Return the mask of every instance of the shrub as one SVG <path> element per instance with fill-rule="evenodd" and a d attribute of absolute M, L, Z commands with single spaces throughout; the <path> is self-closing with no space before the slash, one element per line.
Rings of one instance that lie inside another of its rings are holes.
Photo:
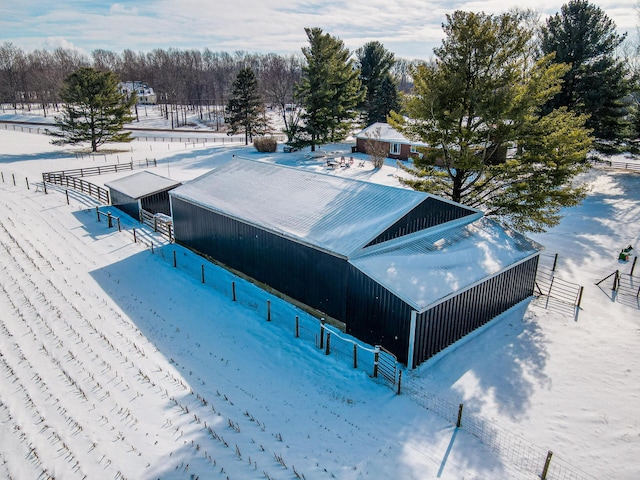
<path fill-rule="evenodd" d="M 277 142 L 274 138 L 268 137 L 259 137 L 254 139 L 253 144 L 258 152 L 263 152 L 268 153 L 275 152 L 277 147 Z"/>

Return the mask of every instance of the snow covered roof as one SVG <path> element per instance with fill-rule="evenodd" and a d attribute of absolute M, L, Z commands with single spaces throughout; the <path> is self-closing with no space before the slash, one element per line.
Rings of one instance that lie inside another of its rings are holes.
<path fill-rule="evenodd" d="M 405 301 L 419 312 L 451 295 L 470 287 L 477 283 L 537 254 L 544 247 L 516 232 L 506 230 L 490 219 L 481 218 L 465 225 L 453 224 L 442 227 L 434 227 L 407 242 L 401 242 L 351 260 L 350 263 Z"/>
<path fill-rule="evenodd" d="M 348 257 L 359 250 L 427 198 L 437 198 L 423 192 L 377 184 L 258 161 L 235 158 L 222 166 L 171 191 L 170 195 L 274 232 L 343 256 Z"/>
<path fill-rule="evenodd" d="M 111 189 L 116 190 L 132 198 L 137 199 L 174 188 L 182 183 L 145 170 L 104 184 Z"/>
<path fill-rule="evenodd" d="M 366 139 L 369 138 L 375 139 L 379 136 L 379 140 L 392 143 L 398 143 L 421 146 L 426 146 L 426 144 L 422 142 L 416 142 L 409 139 L 390 125 L 388 123 L 376 122 L 356 134 L 356 138 Z"/>

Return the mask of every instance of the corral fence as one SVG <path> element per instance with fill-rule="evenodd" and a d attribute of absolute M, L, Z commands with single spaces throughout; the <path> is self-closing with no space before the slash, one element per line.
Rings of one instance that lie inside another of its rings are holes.
<path fill-rule="evenodd" d="M 151 159 L 145 158 L 144 161 L 121 163 L 99 166 L 88 167 L 49 172 L 42 172 L 43 187 L 46 194 L 47 192 L 46 184 L 49 183 L 75 190 L 87 195 L 96 200 L 100 203 L 106 205 L 111 204 L 110 199 L 109 190 L 94 184 L 83 179 L 84 177 L 97 176 L 109 173 L 115 173 L 123 171 L 132 170 L 137 167 L 141 168 L 157 166 L 157 162 L 155 158 Z"/>
<path fill-rule="evenodd" d="M 619 169 L 632 170 L 640 172 L 640 162 L 630 162 L 618 161 L 606 160 L 592 157 L 590 160 L 591 163 L 598 166 L 605 166 L 611 168 Z"/>
<path fill-rule="evenodd" d="M 162 216 L 157 215 L 143 209 L 140 209 L 140 222 L 152 228 L 156 232 L 167 238 L 169 242 L 173 242 L 173 225 L 170 217 Z"/>
<path fill-rule="evenodd" d="M 556 271 L 558 255 L 541 254 L 536 274 L 535 285 L 535 292 L 537 295 L 555 299 L 561 302 L 569 304 L 579 308 L 581 303 L 584 288 L 579 284 L 562 279 L 556 275 Z"/>
<path fill-rule="evenodd" d="M 630 271 L 628 274 L 621 273 L 619 269 L 597 282 L 596 285 L 598 286 L 608 281 L 611 286 L 611 290 L 620 295 L 640 298 L 640 284 L 634 282 L 634 273 L 638 258 L 636 255 L 632 263 Z"/>

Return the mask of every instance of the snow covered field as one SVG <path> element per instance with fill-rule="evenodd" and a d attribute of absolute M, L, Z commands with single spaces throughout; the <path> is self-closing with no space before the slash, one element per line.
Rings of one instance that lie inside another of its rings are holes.
<path fill-rule="evenodd" d="M 130 232 L 117 232 L 96 221 L 93 203 L 73 194 L 68 206 L 63 192 L 45 193 L 35 187 L 43 172 L 116 162 L 117 155 L 159 159 L 154 172 L 185 182 L 234 154 L 326 172 L 325 162 L 302 153 L 262 156 L 250 148 L 133 142 L 106 156 L 75 158 L 76 149 L 51 146 L 45 136 L 0 130 L 0 206 L 0 478 L 161 478 L 384 479 L 537 478 L 533 475 L 519 474 L 476 439 L 403 395 L 399 395 L 281 328 L 267 323 L 262 315 L 198 281 L 133 241 Z M 552 253 L 559 253 L 558 277 L 584 285 L 582 309 L 576 314 L 568 307 L 542 299 L 521 306 L 443 356 L 406 375 L 408 384 L 495 420 L 497 424 L 597 478 L 637 479 L 640 432 L 636 405 L 640 397 L 640 305 L 637 298 L 612 292 L 609 281 L 597 287 L 594 283 L 620 268 L 623 281 L 638 290 L 640 265 L 630 278 L 630 264 L 617 261 L 619 249 L 631 244 L 640 250 L 640 175 L 627 172 L 595 170 L 584 177 L 593 187 L 584 205 L 568 210 L 561 225 L 544 234 L 532 236 Z M 367 161 L 365 166 L 327 172 L 395 185 L 397 170 L 393 163 L 376 172 Z M 114 174 L 88 179 L 99 184 L 114 179 Z M 258 304 L 267 295 L 248 286 Z M 348 146 L 331 147 L 339 156 Z"/>

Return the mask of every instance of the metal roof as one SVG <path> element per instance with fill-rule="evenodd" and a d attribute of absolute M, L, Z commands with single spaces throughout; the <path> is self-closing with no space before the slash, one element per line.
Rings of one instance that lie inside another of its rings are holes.
<path fill-rule="evenodd" d="M 514 231 L 506 230 L 495 222 L 484 217 L 465 224 L 456 221 L 445 227 L 435 227 L 404 242 L 396 242 L 389 246 L 350 260 L 354 266 L 405 301 L 419 312 L 453 295 L 505 270 L 509 267 L 538 254 L 544 247 Z"/>
<path fill-rule="evenodd" d="M 380 122 L 376 122 L 356 134 L 356 138 L 377 140 L 385 142 L 395 143 L 399 143 L 417 146 L 427 146 L 424 142 L 410 140 L 397 130 L 387 123 Z"/>
<path fill-rule="evenodd" d="M 235 158 L 229 162 L 171 191 L 170 196 L 190 202 L 211 210 L 346 257 L 352 255 L 430 195 L 423 192 L 377 184 L 253 160 Z"/>
<path fill-rule="evenodd" d="M 145 170 L 104 184 L 109 188 L 117 191 L 134 199 L 138 199 L 177 187 L 182 183 Z"/>

